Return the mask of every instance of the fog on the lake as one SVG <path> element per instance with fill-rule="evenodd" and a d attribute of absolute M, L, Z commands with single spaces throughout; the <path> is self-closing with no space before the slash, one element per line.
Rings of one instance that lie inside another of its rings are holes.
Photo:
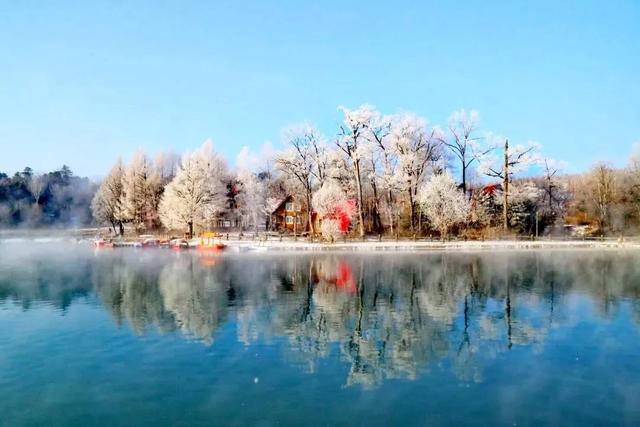
<path fill-rule="evenodd" d="M 605 321 L 628 309 L 635 324 L 640 322 L 640 264 L 636 253 L 620 251 L 568 251 L 472 253 L 350 254 L 342 253 L 310 254 L 214 254 L 160 250 L 132 250 L 94 251 L 83 244 L 64 246 L 7 244 L 0 246 L 0 308 L 16 305 L 26 310 L 51 306 L 63 316 L 77 301 L 105 308 L 119 327 L 130 328 L 136 335 L 176 333 L 207 346 L 216 346 L 216 336 L 222 327 L 233 323 L 238 341 L 249 347 L 258 343 L 284 342 L 282 357 L 313 373 L 322 359 L 336 353 L 349 367 L 345 385 L 374 386 L 388 379 L 414 379 L 434 367 L 443 365 L 463 381 L 482 382 L 484 361 L 524 345 L 534 352 L 544 352 L 546 338 L 555 329 L 577 324 L 583 315 L 594 316 Z"/>

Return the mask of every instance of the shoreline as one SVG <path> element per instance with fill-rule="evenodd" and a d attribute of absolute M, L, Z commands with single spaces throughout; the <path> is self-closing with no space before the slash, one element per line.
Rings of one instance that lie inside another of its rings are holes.
<path fill-rule="evenodd" d="M 564 249 L 593 249 L 640 250 L 640 241 L 625 242 L 611 241 L 563 241 L 559 240 L 537 241 L 518 241 L 494 240 L 482 241 L 422 242 L 406 241 L 380 242 L 376 241 L 331 243 L 315 243 L 290 241 L 274 242 L 253 242 L 233 240 L 223 241 L 232 250 L 242 251 L 285 252 L 390 252 L 442 251 L 453 252 L 478 251 Z"/>
<path fill-rule="evenodd" d="M 219 253 L 320 253 L 327 252 L 358 253 L 403 253 L 426 252 L 500 252 L 513 250 L 520 251 L 561 250 L 620 250 L 631 251 L 640 250 L 640 242 L 592 241 L 501 241 L 431 242 L 415 242 L 411 241 L 377 242 L 368 241 L 362 242 L 332 243 L 316 243 L 289 241 L 275 242 L 255 242 L 243 240 L 225 240 L 226 250 Z M 50 244 L 61 243 L 75 245 L 92 245 L 92 241 L 58 237 L 48 238 L 28 238 L 0 239 L 0 246 L 13 243 L 22 244 L 32 243 L 37 244 Z M 135 247 L 131 243 L 110 250 L 120 250 L 125 249 L 150 251 L 163 250 L 168 248 L 145 248 Z M 194 247 L 182 250 L 187 252 L 201 251 Z"/>
<path fill-rule="evenodd" d="M 231 235 L 229 239 L 221 238 L 220 242 L 228 246 L 226 252 L 390 252 L 444 251 L 451 252 L 480 251 L 574 249 L 611 250 L 640 250 L 640 238 L 634 237 L 627 239 L 614 238 L 585 240 L 577 239 L 549 239 L 529 240 L 521 239 L 449 241 L 404 239 L 398 240 L 381 240 L 376 239 L 329 242 L 310 242 L 303 238 L 294 239 L 293 237 L 264 239 L 241 238 Z M 39 230 L 34 233 L 24 231 L 15 233 L 7 232 L 0 232 L 0 246 L 16 243 L 52 244 L 56 243 L 75 244 L 90 244 L 94 241 L 86 230 L 57 230 L 47 233 Z M 123 247 L 133 246 L 134 239 L 123 239 Z"/>

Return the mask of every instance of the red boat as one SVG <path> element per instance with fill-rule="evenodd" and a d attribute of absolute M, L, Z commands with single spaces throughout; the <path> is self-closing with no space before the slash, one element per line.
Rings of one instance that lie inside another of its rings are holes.
<path fill-rule="evenodd" d="M 98 248 L 112 248 L 115 246 L 114 245 L 113 241 L 109 240 L 102 239 L 98 239 L 93 242 L 95 247 Z"/>

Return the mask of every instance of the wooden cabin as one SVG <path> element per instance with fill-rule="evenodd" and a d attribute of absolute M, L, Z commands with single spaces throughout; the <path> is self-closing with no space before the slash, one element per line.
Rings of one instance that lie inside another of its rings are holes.
<path fill-rule="evenodd" d="M 308 231 L 308 211 L 305 202 L 301 202 L 293 195 L 288 195 L 273 211 L 270 216 L 270 229 L 273 231 L 286 232 L 300 234 Z"/>

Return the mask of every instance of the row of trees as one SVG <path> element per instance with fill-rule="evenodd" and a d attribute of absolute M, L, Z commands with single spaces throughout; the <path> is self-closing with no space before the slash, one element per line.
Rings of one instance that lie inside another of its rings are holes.
<path fill-rule="evenodd" d="M 478 112 L 457 111 L 451 114 L 445 127 L 432 126 L 423 118 L 412 113 L 384 114 L 368 104 L 355 109 L 338 108 L 344 118 L 332 137 L 326 137 L 315 127 L 306 123 L 287 127 L 282 134 L 284 148 L 253 170 L 243 167 L 233 172 L 208 141 L 195 152 L 185 154 L 179 162 L 176 155 L 161 155 L 153 162 L 143 153 L 138 153 L 128 166 L 118 161 L 102 184 L 93 202 L 94 217 L 122 233 L 124 223 L 132 223 L 138 230 L 159 227 L 190 232 L 217 227 L 216 218 L 232 216 L 239 227 L 256 229 L 265 227 L 274 208 L 289 193 L 305 204 L 307 231 L 333 239 L 347 232 L 362 236 L 369 234 L 413 235 L 438 234 L 443 237 L 452 231 L 471 236 L 494 230 L 531 234 L 560 229 L 567 220 L 576 225 L 592 225 L 591 232 L 619 231 L 629 229 L 640 222 L 640 156 L 635 156 L 627 170 L 616 170 L 602 163 L 581 177 L 563 175 L 560 162 L 542 156 L 537 144 L 511 144 L 508 139 L 480 129 Z"/>
<path fill-rule="evenodd" d="M 285 188 L 275 183 L 270 194 L 272 199 L 266 200 L 270 174 L 265 172 L 254 173 L 244 169 L 234 172 L 230 171 L 225 160 L 213 150 L 211 142 L 206 141 L 197 151 L 185 153 L 181 159 L 175 154 L 159 154 L 153 162 L 143 151 L 138 152 L 127 166 L 119 159 L 99 187 L 92 203 L 92 210 L 97 221 L 111 226 L 116 234 L 123 234 L 125 224 L 130 224 L 138 231 L 150 230 L 163 227 L 169 230 L 187 231 L 192 236 L 196 230 L 212 229 L 217 227 L 217 219 L 223 216 L 232 218 L 235 226 L 242 227 L 255 227 L 266 222 L 269 203 L 273 204 L 275 200 L 282 200 L 286 193 Z"/>
<path fill-rule="evenodd" d="M 570 176 L 563 173 L 561 163 L 543 156 L 536 144 L 513 144 L 505 138 L 480 129 L 478 112 L 457 111 L 451 114 L 445 127 L 433 126 L 414 113 L 384 114 L 368 104 L 355 109 L 339 108 L 342 120 L 330 137 L 326 136 L 315 127 L 306 123 L 287 127 L 282 134 L 283 150 L 250 166 L 244 165 L 232 170 L 208 141 L 197 150 L 183 155 L 161 153 L 153 159 L 143 152 L 138 152 L 127 165 L 118 159 L 100 185 L 91 202 L 91 210 L 97 223 L 108 225 L 121 235 L 127 223 L 138 231 L 161 228 L 190 232 L 216 228 L 221 217 L 240 229 L 265 229 L 275 207 L 288 195 L 294 195 L 307 211 L 306 231 L 333 239 L 348 232 L 358 236 L 369 234 L 414 235 L 459 233 L 473 238 L 490 230 L 532 234 L 560 230 L 564 224 L 582 225 L 592 233 L 619 232 L 636 229 L 640 223 L 640 154 L 634 155 L 625 169 L 615 169 L 606 164 L 599 164 L 583 175 Z M 74 177 L 67 168 L 48 174 L 35 176 L 29 168 L 11 178 L 0 174 L 0 222 L 5 225 L 87 224 L 88 203 L 94 189 L 88 180 Z"/>

